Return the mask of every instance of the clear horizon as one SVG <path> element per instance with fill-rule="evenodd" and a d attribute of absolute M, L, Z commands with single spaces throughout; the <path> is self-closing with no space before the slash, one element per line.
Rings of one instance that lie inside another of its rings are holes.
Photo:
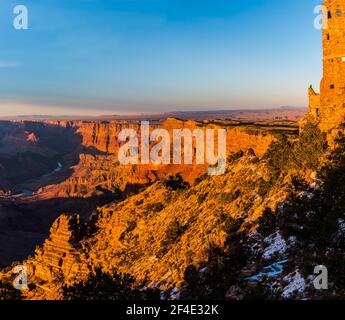
<path fill-rule="evenodd" d="M 307 88 L 311 83 L 318 89 L 321 76 L 321 31 L 313 29 L 314 16 L 313 9 L 321 1 L 313 0 L 280 2 L 275 0 L 205 0 L 201 2 L 194 0 L 90 0 L 58 1 L 28 0 L 24 2 L 29 11 L 29 30 L 13 30 L 13 7 L 18 4 L 13 0 L 7 0 L 0 3 L 0 35 L 4 49 L 0 54 L 0 116 L 27 115 L 87 115 L 165 112 L 178 111 L 199 111 L 278 108 L 282 106 L 307 107 Z"/>

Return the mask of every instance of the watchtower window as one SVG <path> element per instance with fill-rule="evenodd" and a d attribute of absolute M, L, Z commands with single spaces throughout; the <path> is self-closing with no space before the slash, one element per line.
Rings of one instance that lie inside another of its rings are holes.
<path fill-rule="evenodd" d="M 331 35 L 327 34 L 327 40 L 330 40 L 330 36 Z"/>
<path fill-rule="evenodd" d="M 332 17 L 331 11 L 328 11 L 328 19 L 331 19 Z"/>
<path fill-rule="evenodd" d="M 332 83 L 330 86 L 330 89 L 334 89 L 335 87 L 334 83 L 333 85 Z"/>
<path fill-rule="evenodd" d="M 317 117 L 321 116 L 320 115 L 320 109 L 318 108 L 317 107 L 316 112 Z"/>

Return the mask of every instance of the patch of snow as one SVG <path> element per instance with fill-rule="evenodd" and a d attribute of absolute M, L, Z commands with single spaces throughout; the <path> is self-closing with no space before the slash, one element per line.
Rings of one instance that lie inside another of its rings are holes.
<path fill-rule="evenodd" d="M 287 260 L 283 260 L 272 264 L 264 268 L 264 271 L 259 273 L 256 275 L 246 278 L 245 279 L 245 280 L 252 281 L 258 281 L 264 277 L 275 277 L 283 273 L 284 269 L 284 264 L 285 264 L 289 261 Z"/>
<path fill-rule="evenodd" d="M 292 273 L 283 278 L 283 280 L 289 283 L 283 290 L 282 297 L 287 299 L 293 297 L 291 296 L 295 293 L 302 293 L 304 292 L 306 288 L 306 284 L 304 279 L 299 272 L 299 271 L 294 272 L 296 273 Z"/>
<path fill-rule="evenodd" d="M 283 213 L 283 212 L 285 205 L 287 205 L 290 203 L 286 200 L 281 200 L 280 202 L 279 200 L 278 211 L 279 213 Z"/>
<path fill-rule="evenodd" d="M 265 249 L 262 257 L 267 260 L 272 258 L 275 254 L 284 254 L 287 250 L 287 246 L 286 242 L 282 237 L 279 232 L 276 233 L 268 237 L 264 240 L 269 246 Z"/>
<path fill-rule="evenodd" d="M 309 275 L 307 278 L 306 284 L 307 283 L 309 285 L 313 285 L 314 281 L 316 277 L 316 275 Z"/>
<path fill-rule="evenodd" d="M 337 222 L 338 222 L 339 232 L 342 233 L 340 234 L 344 236 L 345 234 L 345 222 L 344 220 L 340 218 Z"/>
<path fill-rule="evenodd" d="M 258 241 L 260 239 L 260 235 L 256 230 L 252 233 L 254 234 L 249 235 L 249 237 L 251 240 Z"/>
<path fill-rule="evenodd" d="M 201 269 L 200 268 L 199 273 L 202 273 L 206 272 L 206 271 L 208 268 L 209 267 L 205 267 Z"/>
<path fill-rule="evenodd" d="M 255 243 L 247 247 L 247 249 L 250 253 L 253 257 L 254 256 L 260 253 L 262 250 L 259 244 L 257 243 Z"/>
<path fill-rule="evenodd" d="M 317 191 L 321 189 L 321 187 L 318 183 L 314 182 L 310 185 L 310 188 L 315 189 L 313 190 Z"/>
<path fill-rule="evenodd" d="M 165 300 L 165 296 L 163 291 L 161 291 L 160 294 L 160 300 Z"/>
<path fill-rule="evenodd" d="M 304 191 L 303 191 L 299 193 L 298 192 L 298 197 L 302 198 L 306 198 L 311 199 L 316 195 L 310 192 Z"/>
<path fill-rule="evenodd" d="M 179 300 L 180 298 L 180 292 L 178 288 L 176 287 L 174 287 L 171 292 L 170 295 L 170 300 Z"/>
<path fill-rule="evenodd" d="M 288 243 L 289 247 L 291 247 L 295 246 L 297 242 L 297 238 L 294 236 L 290 236 L 288 239 Z"/>

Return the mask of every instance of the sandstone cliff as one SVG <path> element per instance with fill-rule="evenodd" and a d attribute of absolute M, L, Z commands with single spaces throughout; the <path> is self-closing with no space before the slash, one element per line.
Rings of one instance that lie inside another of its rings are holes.
<path fill-rule="evenodd" d="M 213 248 L 228 250 L 228 238 L 234 224 L 239 227 L 233 232 L 252 232 L 256 227 L 256 222 L 267 208 L 276 209 L 279 203 L 288 193 L 288 187 L 282 186 L 266 195 L 270 179 L 265 164 L 259 160 L 276 136 L 283 133 L 295 134 L 295 127 L 282 124 L 257 126 L 252 124 L 244 125 L 230 121 L 214 121 L 200 122 L 168 119 L 163 123 L 155 125 L 170 131 L 177 128 L 215 128 L 227 128 L 228 156 L 239 151 L 245 151 L 234 157 L 236 163 L 229 162 L 226 175 L 218 177 L 204 176 L 207 166 L 185 165 L 169 165 L 163 166 L 149 165 L 123 166 L 118 164 L 116 154 L 120 145 L 114 137 L 121 129 L 130 127 L 138 129 L 138 124 L 102 122 L 97 123 L 79 122 L 54 122 L 38 124 L 38 128 L 59 128 L 58 132 L 69 132 L 78 146 L 74 150 L 65 147 L 63 157 L 65 166 L 59 173 L 43 177 L 47 182 L 60 177 L 62 181 L 52 184 L 46 183 L 34 195 L 14 200 L 21 210 L 35 210 L 33 204 L 46 204 L 47 212 L 40 208 L 40 218 L 53 216 L 48 210 L 47 204 L 54 205 L 48 201 L 56 199 L 54 211 L 66 212 L 61 205 L 72 199 L 89 199 L 94 202 L 100 197 L 110 195 L 109 205 L 101 206 L 94 213 L 97 220 L 97 225 L 80 223 L 78 216 L 63 215 L 54 222 L 49 238 L 25 263 L 29 268 L 33 288 L 25 294 L 28 299 L 61 299 L 61 287 L 84 279 L 98 267 L 107 272 L 117 269 L 134 275 L 140 285 L 156 287 L 167 293 L 173 288 L 183 289 L 186 284 L 186 274 L 191 266 L 202 268 L 209 263 L 209 255 Z M 182 187 L 171 187 L 166 181 L 170 175 L 180 176 L 183 182 Z M 79 213 L 86 208 L 74 205 L 70 211 Z M 35 129 L 38 141 L 43 143 L 39 131 Z M 35 128 L 35 123 L 30 123 L 30 130 Z M 113 195 L 119 196 L 113 203 Z"/>
<path fill-rule="evenodd" d="M 192 265 L 199 269 L 208 264 L 209 254 L 214 248 L 225 249 L 229 233 L 229 224 L 236 222 L 237 226 L 233 232 L 248 228 L 255 228 L 256 221 L 260 218 L 267 207 L 276 209 L 280 201 L 287 196 L 289 190 L 284 188 L 266 197 L 259 196 L 260 188 L 259 181 L 266 181 L 268 177 L 265 166 L 254 164 L 255 156 L 242 159 L 236 166 L 229 167 L 229 171 L 225 176 L 207 178 L 189 189 L 173 190 L 163 180 L 155 183 L 143 192 L 129 198 L 123 202 L 110 204 L 98 209 L 96 229 L 84 238 L 78 237 L 81 231 L 77 216 L 71 217 L 63 215 L 53 224 L 50 237 L 41 248 L 37 249 L 34 257 L 26 262 L 30 270 L 30 276 L 33 282 L 42 284 L 28 294 L 27 298 L 48 297 L 61 298 L 60 293 L 62 284 L 77 282 L 87 277 L 88 272 L 100 268 L 105 272 L 119 270 L 133 275 L 139 283 L 149 287 L 156 287 L 166 292 L 175 287 L 181 289 L 185 284 L 185 271 Z"/>
<path fill-rule="evenodd" d="M 89 271 L 85 263 L 86 259 L 81 249 L 81 225 L 79 215 L 72 215 L 62 214 L 53 224 L 50 231 L 50 237 L 45 242 L 42 247 L 36 249 L 34 259 L 31 258 L 26 261 L 25 265 L 28 269 L 31 279 L 36 282 L 37 286 L 35 295 L 28 294 L 28 297 L 37 298 L 42 294 L 49 299 L 59 299 L 59 290 L 53 291 L 47 294 L 44 289 L 39 284 L 43 282 L 53 284 L 58 278 L 63 278 L 65 283 L 68 284 L 70 280 L 74 282 L 78 279 L 83 278 L 83 275 L 88 275 Z"/>
<path fill-rule="evenodd" d="M 140 140 L 140 123 L 96 122 L 70 122 L 49 123 L 55 125 L 59 125 L 63 127 L 74 128 L 76 134 L 81 136 L 83 146 L 79 150 L 79 162 L 71 168 L 73 172 L 70 177 L 60 184 L 46 186 L 39 190 L 39 196 L 44 197 L 48 195 L 58 197 L 89 197 L 101 195 L 105 193 L 134 191 L 138 187 L 151 183 L 162 177 L 171 174 L 181 173 L 185 180 L 192 184 L 199 177 L 206 172 L 208 165 L 162 165 L 158 166 L 153 164 L 147 165 L 120 166 L 117 157 L 121 143 L 118 142 L 117 138 L 121 130 L 130 128 L 138 132 Z M 293 134 L 294 127 L 281 125 L 277 126 L 264 125 L 260 127 L 253 125 L 244 126 L 232 123 L 231 121 L 208 123 L 181 120 L 169 118 L 163 122 L 151 125 L 151 130 L 162 128 L 168 130 L 171 136 L 174 129 L 218 129 L 227 128 L 227 149 L 228 155 L 242 150 L 244 152 L 250 148 L 259 156 L 263 155 L 276 135 L 284 131 L 288 134 Z"/>

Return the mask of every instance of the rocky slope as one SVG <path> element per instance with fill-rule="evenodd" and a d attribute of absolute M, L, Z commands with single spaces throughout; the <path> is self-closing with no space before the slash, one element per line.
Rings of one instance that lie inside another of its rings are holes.
<path fill-rule="evenodd" d="M 152 165 L 124 166 L 118 167 L 118 160 L 117 155 L 122 144 L 117 139 L 120 132 L 124 129 L 132 129 L 138 132 L 140 140 L 140 123 L 131 122 L 126 123 L 111 121 L 94 122 L 76 121 L 50 121 L 45 124 L 53 127 L 57 126 L 74 133 L 80 140 L 80 145 L 73 152 L 59 157 L 65 166 L 58 176 L 62 179 L 54 179 L 55 176 L 44 177 L 20 186 L 24 189 L 38 190 L 37 195 L 39 199 L 43 199 L 55 197 L 88 197 L 115 192 L 119 189 L 123 191 L 132 190 L 138 187 L 155 181 L 168 174 L 181 173 L 185 180 L 191 183 L 205 172 L 208 166 L 174 165 L 164 165 L 160 166 Z M 265 152 L 275 136 L 285 132 L 289 134 L 295 134 L 296 127 L 291 123 L 264 124 L 260 125 L 254 124 L 248 124 L 242 125 L 238 122 L 228 121 L 208 121 L 202 122 L 186 121 L 170 118 L 161 123 L 151 124 L 151 131 L 158 128 L 167 129 L 171 136 L 174 129 L 200 129 L 204 130 L 227 128 L 227 150 L 228 154 L 252 148 L 257 155 L 261 155 Z"/>
<path fill-rule="evenodd" d="M 307 280 L 299 273 L 293 272 L 295 262 L 289 260 L 289 254 L 295 250 L 296 238 L 284 233 L 285 226 L 279 226 L 275 223 L 267 224 L 266 219 L 271 219 L 270 212 L 278 216 L 291 195 L 298 194 L 291 175 L 265 192 L 265 185 L 269 180 L 270 174 L 265 163 L 258 161 L 257 157 L 248 155 L 229 166 L 227 174 L 219 177 L 208 177 L 189 187 L 179 179 L 177 184 L 170 179 L 157 182 L 142 192 L 118 203 L 113 203 L 97 209 L 88 223 L 84 224 L 78 223 L 78 216 L 61 216 L 54 224 L 51 235 L 42 248 L 37 250 L 35 255 L 24 263 L 29 267 L 33 289 L 25 293 L 27 299 L 63 299 L 62 287 L 67 284 L 72 284 L 87 278 L 90 273 L 100 268 L 107 273 L 116 270 L 133 275 L 136 279 L 138 286 L 149 288 L 158 288 L 165 297 L 173 299 L 184 298 L 244 298 L 259 294 L 262 280 L 277 285 L 276 298 L 304 297 Z M 283 281 L 287 277 L 297 277 L 296 281 L 305 281 L 304 289 L 288 289 L 289 281 Z M 270 265 L 280 280 L 279 285 L 275 276 L 265 280 L 265 270 Z M 303 173 L 309 184 L 315 183 L 315 175 L 310 171 Z"/>
<path fill-rule="evenodd" d="M 7 228 L 11 230 L 8 209 L 21 213 L 30 212 L 40 223 L 40 239 L 47 239 L 25 263 L 30 271 L 30 291 L 23 293 L 26 299 L 63 299 L 63 286 L 73 284 L 86 278 L 98 268 L 108 273 L 117 270 L 134 275 L 138 286 L 158 288 L 166 298 L 206 296 L 212 293 L 218 298 L 229 297 L 239 290 L 241 281 L 248 275 L 253 275 L 264 267 L 265 259 L 252 262 L 248 250 L 250 241 L 257 241 L 258 252 L 275 252 L 278 256 L 264 255 L 273 259 L 283 258 L 284 251 L 268 249 L 275 241 L 282 243 L 276 231 L 269 235 L 255 238 L 256 231 L 267 212 L 278 212 L 283 201 L 294 193 L 294 185 L 291 172 L 280 183 L 272 183 L 272 173 L 264 155 L 272 141 L 282 133 L 294 134 L 294 127 L 280 125 L 241 125 L 223 121 L 216 121 L 201 123 L 169 119 L 161 125 L 169 131 L 177 127 L 228 128 L 229 161 L 226 174 L 218 177 L 204 176 L 206 166 L 117 166 L 115 155 L 119 147 L 112 138 L 121 128 L 139 125 L 132 124 L 63 122 L 44 124 L 48 126 L 58 126 L 80 137 L 76 164 L 62 170 L 59 174 L 65 177 L 59 184 L 47 184 L 32 196 L 18 199 L 8 205 L 4 215 Z M 200 283 L 205 282 L 204 289 L 218 282 L 219 273 L 226 277 L 223 288 L 210 288 L 208 293 L 197 288 Z M 54 223 L 49 237 L 43 235 L 56 217 L 65 212 Z M 308 171 L 302 171 L 301 176 L 309 183 L 313 181 Z M 218 271 L 228 267 L 229 260 L 234 261 L 230 274 Z M 96 200 L 107 196 L 111 197 L 98 205 Z M 6 270 L 2 275 L 4 280 L 12 277 Z M 63 159 L 74 158 L 71 154 L 66 153 Z M 21 228 L 32 230 L 24 224 Z M 74 214 L 81 214 L 81 219 Z"/>

